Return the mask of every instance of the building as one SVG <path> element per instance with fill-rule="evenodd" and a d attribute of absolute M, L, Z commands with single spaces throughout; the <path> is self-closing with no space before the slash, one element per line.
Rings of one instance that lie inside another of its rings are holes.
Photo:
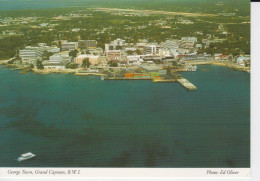
<path fill-rule="evenodd" d="M 126 58 L 126 59 L 128 63 L 128 64 L 133 65 L 140 65 L 143 61 L 143 59 L 141 59 L 145 56 L 143 55 L 128 55 Z"/>
<path fill-rule="evenodd" d="M 60 52 L 60 48 L 56 47 L 45 47 L 46 50 L 51 53 L 56 53 Z"/>
<path fill-rule="evenodd" d="M 215 54 L 214 55 L 214 59 L 220 61 L 227 61 L 232 59 L 232 56 L 230 55 L 217 54 L 219 53 Z"/>
<path fill-rule="evenodd" d="M 59 52 L 58 55 L 60 55 L 62 57 L 62 61 L 66 61 L 67 62 L 72 60 L 72 58 L 73 57 L 69 56 L 69 52 L 67 51 L 68 52 L 64 51 L 66 52 Z M 56 53 L 56 55 L 57 55 L 57 54 Z"/>
<path fill-rule="evenodd" d="M 44 67 L 44 69 L 65 69 L 66 68 L 66 64 L 64 63 L 57 63 L 59 64 L 55 63 L 47 63 L 43 65 Z"/>
<path fill-rule="evenodd" d="M 101 61 L 101 60 L 100 56 L 97 56 L 89 54 L 82 54 L 78 56 L 77 56 L 75 60 L 75 63 L 81 65 L 83 64 L 83 60 L 85 59 L 89 59 L 89 61 L 91 64 L 92 65 L 98 65 Z"/>
<path fill-rule="evenodd" d="M 61 63 L 62 59 L 62 56 L 58 54 L 54 55 L 49 57 L 49 63 L 53 64 L 57 63 L 55 64 Z"/>
<path fill-rule="evenodd" d="M 105 51 L 107 52 L 108 51 L 121 49 L 123 48 L 119 48 L 125 46 L 126 42 L 125 44 L 125 40 L 119 39 L 117 39 L 107 44 L 105 44 Z"/>
<path fill-rule="evenodd" d="M 197 55 L 194 55 L 191 54 L 187 55 L 183 55 L 181 58 L 181 60 L 189 61 L 194 60 L 198 60 L 198 59 Z"/>
<path fill-rule="evenodd" d="M 65 42 L 67 43 L 62 43 L 62 50 L 73 50 L 78 48 L 78 43 L 76 42 Z"/>
<path fill-rule="evenodd" d="M 87 48 L 88 55 L 89 54 L 96 55 L 100 55 L 100 56 L 104 54 L 102 53 L 104 53 L 102 48 L 96 47 L 98 48 Z"/>
<path fill-rule="evenodd" d="M 23 64 L 24 63 L 34 64 L 35 65 L 37 60 L 39 60 L 43 57 L 44 53 L 44 48 L 40 47 L 26 47 L 25 49 L 21 50 L 19 50 L 19 56 L 22 60 Z"/>
<path fill-rule="evenodd" d="M 237 64 L 243 64 L 247 61 L 250 60 L 250 56 L 241 56 L 237 58 L 236 61 Z"/>
<path fill-rule="evenodd" d="M 143 49 L 145 54 L 148 55 L 155 55 L 159 54 L 159 52 L 160 46 L 155 44 L 149 44 L 151 45 L 146 45 Z"/>
<path fill-rule="evenodd" d="M 78 47 L 81 48 L 96 47 L 97 45 L 97 41 L 95 40 L 79 40 L 78 43 Z"/>
<path fill-rule="evenodd" d="M 197 41 L 197 37 L 182 37 L 181 40 L 187 42 L 192 42 L 196 43 Z"/>
<path fill-rule="evenodd" d="M 152 63 L 156 62 L 157 63 L 162 62 L 162 58 L 159 56 L 147 56 L 143 58 L 143 61 L 148 63 Z"/>
<path fill-rule="evenodd" d="M 150 64 L 143 64 L 139 66 L 139 67 L 147 72 L 153 72 L 158 71 L 162 69 L 162 65 Z"/>
<path fill-rule="evenodd" d="M 177 51 L 173 49 L 166 48 L 163 48 L 159 49 L 159 55 L 161 56 L 165 56 L 163 57 L 167 56 L 170 56 L 177 53 Z"/>
<path fill-rule="evenodd" d="M 119 50 L 110 50 L 112 51 L 107 51 L 106 53 L 106 57 L 108 61 L 121 61 L 121 57 L 122 59 L 121 55 L 121 51 Z"/>
<path fill-rule="evenodd" d="M 181 48 L 188 49 L 193 49 L 195 44 L 193 41 L 183 41 L 179 43 L 179 47 Z"/>
<path fill-rule="evenodd" d="M 115 40 L 110 43 L 113 44 L 117 46 L 125 46 L 125 42 L 126 44 L 125 40 L 123 40 L 119 38 Z"/>

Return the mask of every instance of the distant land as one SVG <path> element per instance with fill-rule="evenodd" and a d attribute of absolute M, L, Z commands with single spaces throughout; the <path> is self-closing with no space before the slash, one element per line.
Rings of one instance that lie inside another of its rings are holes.
<path fill-rule="evenodd" d="M 15 10 L 38 9 L 61 8 L 77 6 L 83 7 L 96 8 L 100 7 L 107 8 L 112 8 L 135 9 L 144 9 L 170 11 L 182 12 L 197 13 L 204 13 L 213 14 L 218 13 L 224 10 L 231 12 L 240 12 L 240 15 L 250 15 L 250 7 L 247 5 L 251 2 L 248 0 L 159 0 L 161 1 L 155 0 L 72 0 L 40 0 L 42 1 L 34 0 L 0 0 L 0 11 L 9 10 Z M 219 8 L 215 8 L 217 3 Z"/>

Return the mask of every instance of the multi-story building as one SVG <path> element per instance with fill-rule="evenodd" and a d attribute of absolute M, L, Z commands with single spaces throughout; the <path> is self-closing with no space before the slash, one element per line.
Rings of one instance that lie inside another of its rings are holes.
<path fill-rule="evenodd" d="M 107 51 L 106 53 L 106 57 L 108 61 L 121 61 L 121 51 L 119 50 L 110 50 L 112 51 Z"/>
<path fill-rule="evenodd" d="M 144 53 L 147 55 L 155 55 L 159 54 L 159 52 L 160 46 L 156 44 L 149 44 L 151 45 L 146 45 L 144 48 Z"/>
<path fill-rule="evenodd" d="M 97 65 L 99 64 L 101 60 L 100 56 L 97 56 L 89 54 L 82 54 L 78 56 L 77 56 L 75 60 L 75 63 L 81 65 L 82 65 L 84 59 L 88 59 L 92 66 L 93 65 Z"/>
<path fill-rule="evenodd" d="M 68 42 L 66 43 L 62 43 L 62 50 L 73 50 L 78 48 L 78 42 Z"/>
<path fill-rule="evenodd" d="M 51 53 L 56 53 L 60 52 L 60 48 L 56 47 L 45 47 L 46 50 Z"/>
<path fill-rule="evenodd" d="M 107 44 L 105 44 L 105 50 L 108 51 L 114 50 L 118 50 L 119 47 L 122 47 L 126 45 L 125 40 L 119 39 L 117 39 Z"/>
<path fill-rule="evenodd" d="M 40 47 L 26 47 L 25 49 L 21 50 L 19 50 L 19 57 L 21 58 L 24 63 L 35 64 L 36 64 L 36 61 L 41 59 L 44 54 L 44 48 Z"/>
<path fill-rule="evenodd" d="M 58 54 L 54 55 L 49 57 L 49 63 L 58 63 L 56 64 L 61 63 L 62 59 L 62 56 Z"/>
<path fill-rule="evenodd" d="M 115 40 L 110 43 L 113 44 L 117 46 L 125 46 L 125 42 L 126 44 L 125 40 L 123 40 L 119 38 Z"/>
<path fill-rule="evenodd" d="M 112 50 L 116 50 L 116 45 L 112 44 L 108 43 L 110 44 L 105 44 L 105 51 L 107 52 Z"/>
<path fill-rule="evenodd" d="M 97 41 L 95 40 L 79 40 L 78 43 L 78 47 L 81 48 L 96 47 L 97 43 Z"/>
<path fill-rule="evenodd" d="M 197 41 L 197 37 L 182 37 L 181 40 L 187 42 L 192 42 L 196 43 Z"/>

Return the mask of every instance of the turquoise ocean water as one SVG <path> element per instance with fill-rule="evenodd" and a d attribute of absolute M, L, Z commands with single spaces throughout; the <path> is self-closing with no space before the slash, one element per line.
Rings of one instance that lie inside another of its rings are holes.
<path fill-rule="evenodd" d="M 197 86 L 199 90 L 192 92 L 187 91 L 177 83 L 153 83 L 149 81 L 103 81 L 98 77 L 76 76 L 68 74 L 52 74 L 48 75 L 30 74 L 20 74 L 16 71 L 11 71 L 7 69 L 0 68 L 0 167 L 7 167 L 140 167 L 250 167 L 250 74 L 244 72 L 230 71 L 225 67 L 219 66 L 200 66 L 198 72 L 188 72 L 182 73 L 185 77 Z M 20 154 L 30 151 L 37 155 L 34 159 L 19 163 L 15 160 Z M 208 71 L 201 71 L 201 69 L 208 69 Z"/>

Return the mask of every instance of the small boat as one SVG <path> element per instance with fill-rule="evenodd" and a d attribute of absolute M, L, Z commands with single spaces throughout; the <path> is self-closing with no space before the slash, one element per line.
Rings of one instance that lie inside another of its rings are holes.
<path fill-rule="evenodd" d="M 104 76 L 101 76 L 101 80 L 104 80 Z"/>
<path fill-rule="evenodd" d="M 17 158 L 18 163 L 19 162 L 30 159 L 36 156 L 36 155 L 30 152 L 22 154 L 21 153 L 20 157 Z"/>

